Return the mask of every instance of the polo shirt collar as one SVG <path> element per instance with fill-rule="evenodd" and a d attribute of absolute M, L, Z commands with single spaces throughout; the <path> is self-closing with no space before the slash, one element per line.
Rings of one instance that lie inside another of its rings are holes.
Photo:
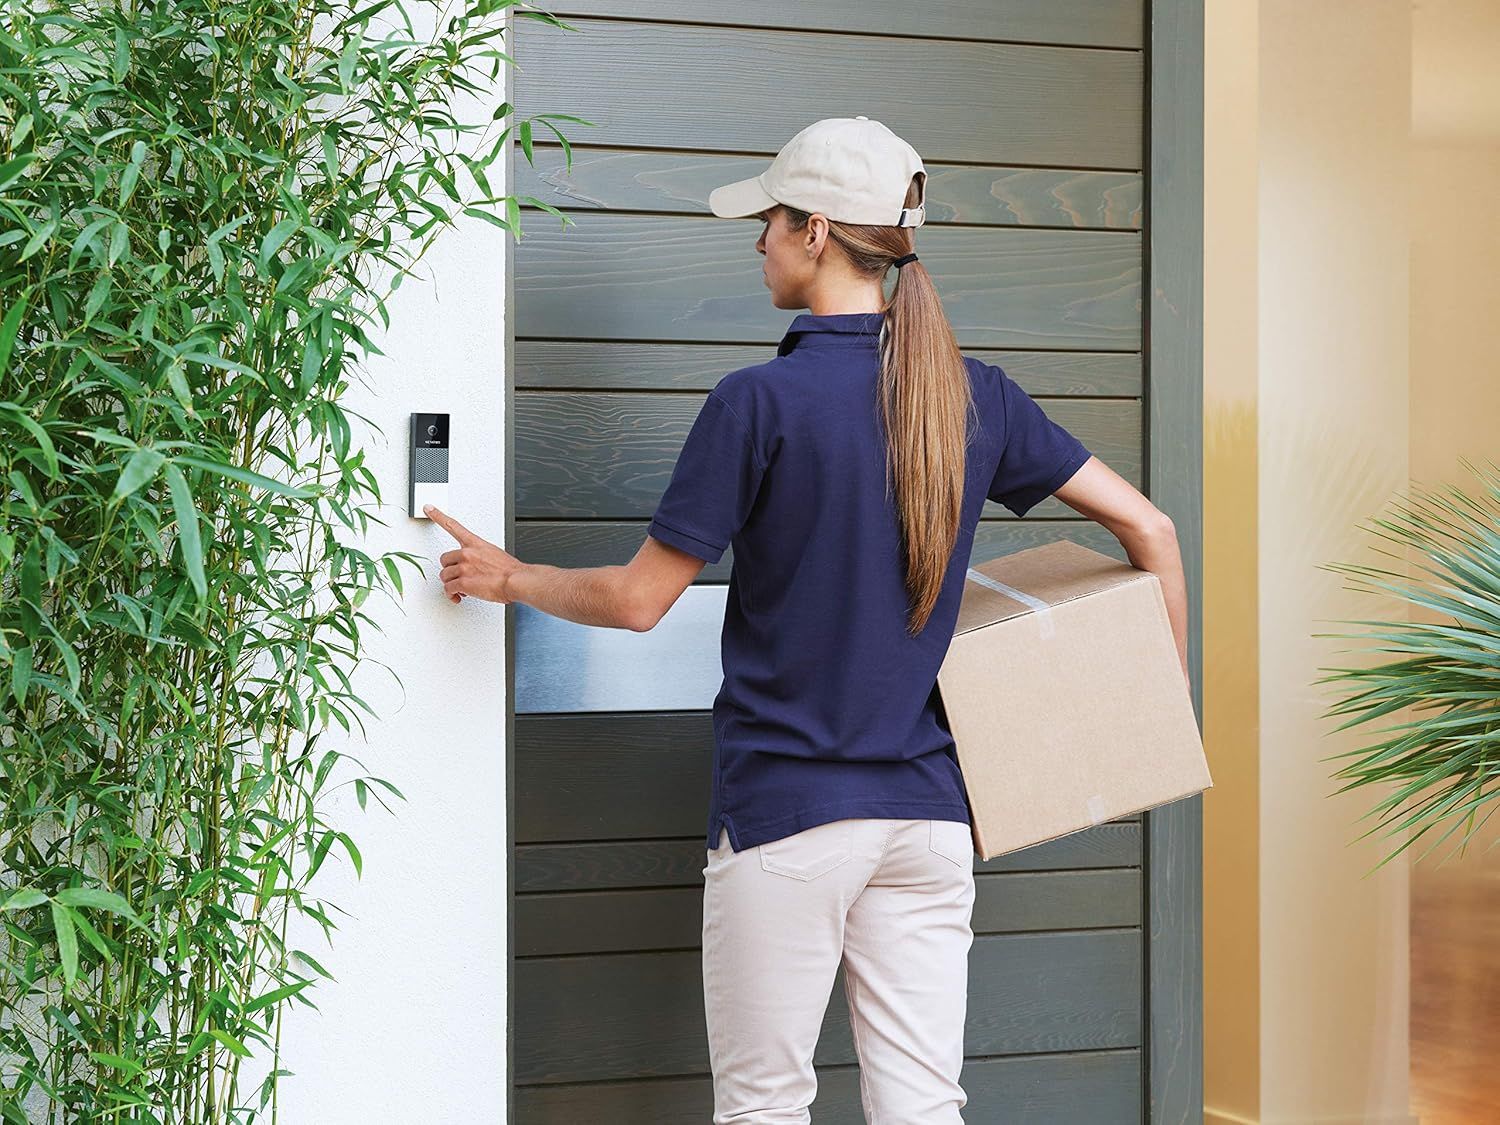
<path fill-rule="evenodd" d="M 833 344 L 845 346 L 877 343 L 884 317 L 882 312 L 865 312 L 818 315 L 803 313 L 795 317 L 778 346 L 778 356 L 784 356 L 796 347 L 798 339 L 805 335 L 816 339 L 819 344 Z"/>

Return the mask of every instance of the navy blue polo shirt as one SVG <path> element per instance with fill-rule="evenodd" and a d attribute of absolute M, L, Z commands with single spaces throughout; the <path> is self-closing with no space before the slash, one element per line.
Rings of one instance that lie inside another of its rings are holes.
<path fill-rule="evenodd" d="M 879 313 L 801 314 L 794 318 L 773 360 L 727 373 L 705 397 L 648 528 L 649 536 L 712 563 L 734 547 L 721 640 L 723 683 L 712 705 L 714 741 L 707 846 L 717 848 L 722 825 L 735 852 L 842 818 L 921 818 L 970 822 L 969 802 L 936 682 L 956 621 L 977 522 L 986 496 L 1020 516 L 1065 483 L 1091 456 L 1079 440 L 1055 422 L 999 368 L 965 356 L 979 419 L 968 452 L 961 530 L 936 606 L 921 635 L 909 635 L 895 503 L 885 495 L 885 449 L 877 410 Z"/>

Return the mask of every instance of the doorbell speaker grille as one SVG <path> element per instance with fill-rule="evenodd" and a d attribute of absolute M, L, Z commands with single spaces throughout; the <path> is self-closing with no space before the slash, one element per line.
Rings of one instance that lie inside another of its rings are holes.
<path fill-rule="evenodd" d="M 418 483 L 446 483 L 449 478 L 449 450 L 445 448 L 426 448 L 418 447 L 413 452 L 413 480 Z"/>

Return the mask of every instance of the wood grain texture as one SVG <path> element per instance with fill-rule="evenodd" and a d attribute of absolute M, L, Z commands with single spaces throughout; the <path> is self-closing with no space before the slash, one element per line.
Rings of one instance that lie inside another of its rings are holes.
<path fill-rule="evenodd" d="M 518 468 L 515 483 L 515 505 L 517 518 L 650 518 L 669 482 L 679 453 L 706 395 L 695 392 L 652 392 L 518 391 L 515 396 Z M 1141 478 L 1140 408 L 1135 400 L 1067 398 L 1041 400 L 1044 411 L 1124 478 L 1139 486 Z M 981 514 L 999 518 L 1011 514 L 1000 504 L 987 500 Z M 1071 511 L 1052 497 L 1042 503 Z M 1040 504 L 1028 515 L 1050 516 Z"/>
<path fill-rule="evenodd" d="M 516 957 L 701 948 L 703 904 L 701 887 L 525 894 L 518 899 Z M 1140 926 L 1140 868 L 1129 868 L 982 874 L 976 875 L 976 900 L 970 928 L 977 934 Z"/>
<path fill-rule="evenodd" d="M 690 838 L 524 844 L 516 846 L 516 893 L 701 885 L 706 861 L 706 814 L 705 831 Z M 1131 866 L 1141 864 L 1139 820 L 1121 818 L 988 860 L 975 859 L 975 873 Z"/>
<path fill-rule="evenodd" d="M 568 567 L 615 565 L 627 563 L 643 545 L 648 520 L 525 520 L 518 525 L 515 555 L 526 561 Z M 1008 513 L 1001 518 L 979 520 L 969 565 L 1065 537 L 1125 562 L 1129 559 L 1111 532 L 1094 522 L 1082 520 L 1058 501 L 1049 499 L 1019 521 Z M 728 582 L 733 561 L 732 545 L 718 563 L 704 565 L 694 583 Z M 1049 510 L 1075 518 L 1046 518 Z"/>
<path fill-rule="evenodd" d="M 514 56 L 527 75 L 517 88 L 516 108 L 523 115 L 555 111 L 580 116 L 591 125 L 565 124 L 569 140 L 581 144 L 773 154 L 799 129 L 821 118 L 862 114 L 882 122 L 914 145 L 926 161 L 1051 166 L 1136 171 L 1142 170 L 1142 53 L 1138 51 L 943 40 L 875 34 L 772 30 L 579 18 L 566 30 L 527 20 L 519 29 Z"/>
<path fill-rule="evenodd" d="M 541 224 L 529 232 L 515 264 L 518 338 L 773 344 L 782 338 L 790 319 L 767 300 L 761 257 L 754 249 L 760 225 L 709 218 L 596 212 L 575 214 L 566 232 Z M 1141 239 L 1136 232 L 943 227 L 923 228 L 920 245 L 961 348 L 1049 349 L 1139 351 L 1141 346 Z"/>
<path fill-rule="evenodd" d="M 559 221 L 526 199 L 530 197 L 563 211 L 601 210 L 710 215 L 707 196 L 717 186 L 756 176 L 768 168 L 769 158 L 680 151 L 642 151 L 605 147 L 573 147 L 570 154 L 556 144 L 538 144 L 531 160 L 520 165 L 514 191 L 528 207 L 522 216 L 527 230 Z M 925 232 L 935 224 L 1002 225 L 1088 229 L 1139 229 L 1142 217 L 1142 178 L 1139 173 L 1067 168 L 930 163 L 923 161 L 927 174 Z"/>
<path fill-rule="evenodd" d="M 1111 1049 L 1070 1053 L 968 1058 L 960 1078 L 968 1099 L 963 1112 L 966 1121 L 980 1125 L 1015 1122 L 1042 1125 L 1139 1125 L 1141 1059 L 1135 1049 Z M 609 1122 L 613 1125 L 701 1125 L 711 1118 L 714 1101 L 709 1077 L 704 1075 L 566 1084 L 523 1085 L 515 1093 L 523 1125 L 577 1125 L 581 1122 Z M 852 1064 L 816 1066 L 818 1093 L 811 1110 L 818 1125 L 866 1125 L 860 1098 L 858 1069 Z"/>
<path fill-rule="evenodd" d="M 709 1069 L 701 981 L 701 955 L 695 950 L 524 959 L 515 963 L 518 1017 L 529 1032 L 517 1046 L 516 1082 L 557 1082 L 702 1073 Z M 970 951 L 965 1054 L 1076 1051 L 1138 1047 L 1142 1037 L 1140 932 L 1127 928 L 977 936 Z M 854 1063 L 841 968 L 831 992 L 814 1059 L 816 1065 Z M 587 1003 L 558 1003 L 565 996 L 587 998 Z"/>
<path fill-rule="evenodd" d="M 548 9 L 561 16 L 601 16 L 638 19 L 664 19 L 676 22 L 767 27 L 806 31 L 854 29 L 896 35 L 1128 48 L 1142 47 L 1143 23 L 1141 0 L 947 0 L 941 5 L 914 6 L 905 0 L 822 0 L 812 5 L 803 0 L 760 0 L 752 5 L 739 0 L 695 0 L 690 4 L 664 4 L 659 0 L 567 0 Z"/>
<path fill-rule="evenodd" d="M 644 841 L 705 833 L 713 742 L 712 716 L 708 710 L 521 714 L 516 719 L 516 774 L 520 808 L 513 834 L 518 843 L 583 843 L 591 840 Z M 1127 823 L 1141 819 L 1137 813 L 1107 823 Z M 976 870 L 999 869 L 983 863 Z M 1133 856 L 1121 862 L 1138 863 Z"/>
<path fill-rule="evenodd" d="M 1500 975 L 1495 972 L 1496 949 L 1500 949 L 1500 858 L 1473 851 L 1465 860 L 1413 863 L 1410 879 L 1410 964 L 1411 1108 L 1423 1125 L 1466 1125 L 1494 1120 L 1500 1101 L 1500 1071 L 1494 1064 L 1500 1053 Z M 1486 846 L 1483 829 L 1475 844 Z"/>
<path fill-rule="evenodd" d="M 782 310 L 783 320 L 771 339 L 755 345 L 724 345 L 701 343 L 600 342 L 572 339 L 524 339 L 517 341 L 515 380 L 517 389 L 640 390 L 710 390 L 729 373 L 775 359 L 776 345 L 795 315 Z M 967 348 L 965 354 L 1004 371 L 1027 393 L 1036 396 L 1140 397 L 1143 391 L 1140 352 L 1043 351 Z"/>
<path fill-rule="evenodd" d="M 1194 705 L 1201 726 L 1202 567 L 1203 83 L 1203 7 L 1195 0 L 1154 0 L 1151 7 L 1150 44 L 1151 205 L 1147 227 L 1149 288 L 1148 321 L 1148 442 L 1151 453 L 1147 495 L 1175 521 L 1185 574 L 1189 607 L 1188 654 Z M 1194 795 L 1146 813 L 1146 882 L 1148 930 L 1146 987 L 1149 1024 L 1142 1119 L 1152 1125 L 1196 1125 L 1203 1121 L 1203 1052 L 1202 795 Z"/>

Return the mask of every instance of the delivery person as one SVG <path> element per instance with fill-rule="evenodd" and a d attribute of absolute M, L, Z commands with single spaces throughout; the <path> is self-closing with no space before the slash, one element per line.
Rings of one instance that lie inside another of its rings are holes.
<path fill-rule="evenodd" d="M 866 1120 L 881 1125 L 941 1125 L 960 1121 L 974 856 L 967 795 L 935 681 L 955 625 L 977 522 L 986 497 L 1021 515 L 1052 493 L 1117 534 L 1133 564 L 1159 573 L 1185 666 L 1185 591 L 1172 522 L 1040 409 L 1001 369 L 961 355 L 932 281 L 913 252 L 912 229 L 923 224 L 926 173 L 917 152 L 880 122 L 861 117 L 819 120 L 793 137 L 762 174 L 715 189 L 708 200 L 715 216 L 758 218 L 765 284 L 775 308 L 798 309 L 772 359 L 726 374 L 705 397 L 636 557 L 628 565 L 570 569 L 521 562 L 433 508 L 428 511 L 461 545 L 440 557 L 446 594 L 525 604 L 580 623 L 649 630 L 702 569 L 734 547 L 722 635 L 723 684 L 713 703 L 714 750 L 704 877 L 702 970 L 715 1125 L 807 1124 L 817 1088 L 812 1056 L 841 962 Z M 889 301 L 881 286 L 892 267 L 900 272 Z"/>

